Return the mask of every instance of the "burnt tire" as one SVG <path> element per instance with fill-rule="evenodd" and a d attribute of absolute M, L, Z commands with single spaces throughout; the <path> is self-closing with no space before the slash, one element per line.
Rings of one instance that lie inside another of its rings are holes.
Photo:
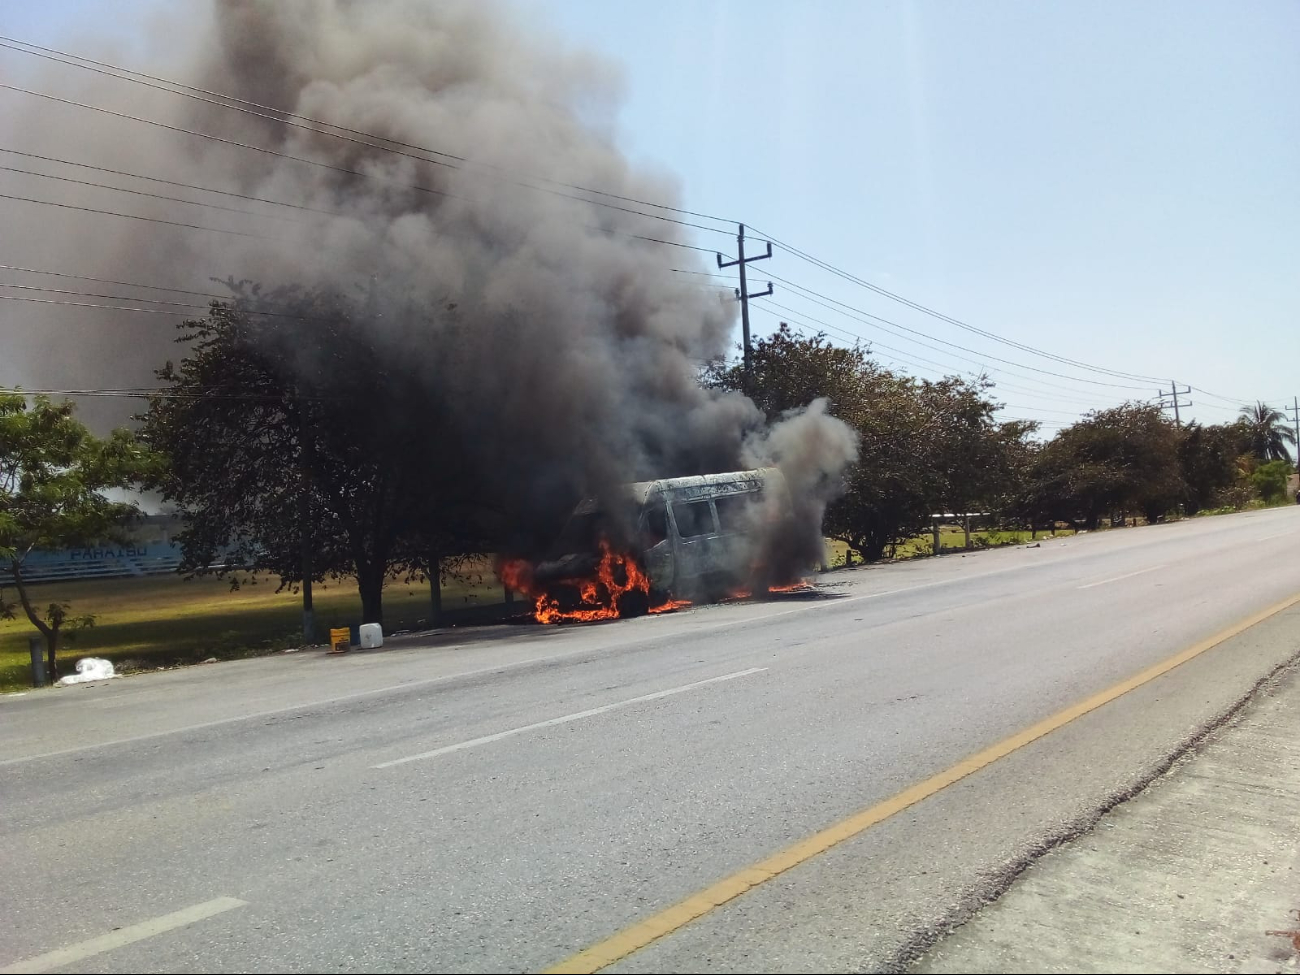
<path fill-rule="evenodd" d="M 640 590 L 631 590 L 620 595 L 615 604 L 620 618 L 633 618 L 645 615 L 649 612 L 650 602 L 648 593 Z"/>

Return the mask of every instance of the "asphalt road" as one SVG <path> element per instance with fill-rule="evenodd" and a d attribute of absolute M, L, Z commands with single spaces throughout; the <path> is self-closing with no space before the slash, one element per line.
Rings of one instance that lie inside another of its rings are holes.
<path fill-rule="evenodd" d="M 1300 592 L 1300 507 L 1091 535 L 1024 547 L 819 576 L 817 597 L 711 607 L 633 621 L 566 627 L 505 626 L 452 632 L 337 658 L 310 652 L 41 692 L 0 700 L 0 971 L 538 971 L 608 939 L 680 902 L 1255 614 Z M 1216 722 L 1265 676 L 1300 652 L 1300 606 L 1280 613 L 862 830 L 613 963 L 611 971 L 850 971 L 898 969 L 1005 885 L 1023 864 L 1150 779 L 1180 747 Z"/>

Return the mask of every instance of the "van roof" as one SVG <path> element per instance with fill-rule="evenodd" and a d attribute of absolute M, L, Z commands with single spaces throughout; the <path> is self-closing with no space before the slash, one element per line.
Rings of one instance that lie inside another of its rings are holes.
<path fill-rule="evenodd" d="M 636 503 L 643 504 L 653 493 L 667 493 L 676 490 L 752 482 L 765 483 L 784 479 L 777 467 L 755 469 L 715 474 L 673 478 L 667 478 L 629 484 L 626 489 Z"/>

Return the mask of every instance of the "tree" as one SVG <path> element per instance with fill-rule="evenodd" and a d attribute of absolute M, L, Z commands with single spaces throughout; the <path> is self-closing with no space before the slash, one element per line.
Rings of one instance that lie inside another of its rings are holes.
<path fill-rule="evenodd" d="M 1035 505 L 1055 518 L 1095 530 L 1102 515 L 1115 511 L 1140 511 L 1152 522 L 1165 514 L 1185 492 L 1179 464 L 1177 430 L 1153 404 L 1130 404 L 1091 413 L 1084 419 L 1060 431 L 1037 455 L 1032 476 Z"/>
<path fill-rule="evenodd" d="M 139 510 L 134 503 L 110 501 L 103 492 L 109 489 L 127 487 L 147 477 L 154 461 L 127 430 L 116 430 L 106 439 L 95 438 L 75 417 L 71 402 L 56 404 L 41 395 L 29 402 L 22 394 L 0 393 L 0 555 L 6 563 L 19 602 L 8 600 L 0 587 L 0 618 L 13 619 L 19 606 L 44 641 L 49 679 L 58 679 L 58 648 L 65 633 L 93 623 L 93 616 L 73 616 L 68 603 L 52 602 L 42 609 L 36 605 L 24 571 L 24 562 L 33 550 L 75 547 L 105 541 L 122 541 L 122 532 Z"/>
<path fill-rule="evenodd" d="M 381 622 L 384 580 L 396 572 L 437 572 L 438 559 L 458 553 L 469 536 L 486 531 L 474 480 L 438 401 L 420 372 L 387 352 L 404 346 L 414 356 L 427 354 L 427 316 L 411 310 L 383 321 L 387 345 L 380 348 L 368 297 L 349 298 L 327 290 L 280 289 L 266 294 L 247 283 L 228 282 L 235 296 L 228 302 L 214 302 L 206 319 L 182 322 L 180 340 L 189 350 L 178 366 L 170 363 L 157 374 L 170 388 L 151 400 L 143 436 L 170 460 L 155 486 L 178 505 L 188 527 L 179 535 L 185 568 L 194 573 L 269 570 L 287 587 L 303 582 L 305 556 L 310 556 L 310 578 L 355 576 L 365 622 Z"/>
<path fill-rule="evenodd" d="M 843 417 L 861 406 L 861 399 L 873 376 L 879 374 L 864 348 L 832 345 L 823 333 L 808 337 L 797 337 L 787 323 L 781 323 L 777 332 L 758 340 L 753 347 L 751 359 L 753 380 L 749 396 L 771 422 L 788 411 L 804 406 L 822 396 L 830 401 L 832 413 Z M 707 366 L 702 380 L 705 385 L 715 388 L 744 390 L 744 368 L 740 362 L 717 362 Z"/>
<path fill-rule="evenodd" d="M 822 333 L 809 337 L 796 336 L 784 322 L 776 333 L 755 342 L 751 357 L 753 379 L 748 394 L 770 420 L 823 396 L 830 402 L 830 412 L 853 427 L 860 437 L 860 462 L 846 472 L 846 491 L 826 509 L 824 532 L 847 543 L 867 560 L 879 559 L 888 546 L 916 534 L 925 523 L 938 482 L 927 477 L 928 467 L 916 449 L 919 432 L 927 421 L 911 380 L 878 368 L 862 346 L 846 347 L 832 345 Z M 743 370 L 739 363 L 714 365 L 703 377 L 707 385 L 743 391 Z"/>
<path fill-rule="evenodd" d="M 956 377 L 948 377 L 936 382 L 922 381 L 917 387 L 917 392 L 934 421 L 926 449 L 930 460 L 942 476 L 940 506 L 949 512 L 964 513 L 979 511 L 998 517 L 1012 514 L 1023 469 L 1023 457 L 1028 436 L 1038 428 L 1033 421 L 998 422 L 993 415 L 1000 406 L 988 396 L 993 384 L 984 378 L 970 381 Z"/>
<path fill-rule="evenodd" d="M 1290 457 L 1285 445 L 1296 443 L 1295 433 L 1287 423 L 1285 414 L 1258 400 L 1253 406 L 1246 406 L 1241 409 L 1241 419 L 1244 424 L 1250 453 L 1261 461 L 1286 460 Z"/>
<path fill-rule="evenodd" d="M 850 425 L 859 435 L 860 459 L 846 474 L 846 491 L 827 508 L 824 532 L 846 542 L 867 561 L 879 559 L 892 547 L 927 530 L 931 513 L 946 506 L 1001 508 L 1011 496 L 1012 454 L 1032 427 L 1026 424 L 999 424 L 992 418 L 996 407 L 986 396 L 987 384 L 951 378 L 932 383 L 894 374 L 873 363 L 866 348 L 833 346 L 823 334 L 800 338 L 784 323 L 776 333 L 753 345 L 751 397 L 770 419 L 822 396 L 830 400 L 830 412 Z M 706 372 L 705 382 L 718 388 L 743 389 L 743 369 L 735 363 L 716 365 Z"/>
<path fill-rule="evenodd" d="M 1241 422 L 1206 426 L 1193 422 L 1183 428 L 1178 448 L 1181 471 L 1185 487 L 1184 503 L 1188 514 L 1194 514 L 1202 509 L 1223 503 L 1224 495 L 1240 480 L 1240 455 L 1249 452 L 1245 427 Z"/>

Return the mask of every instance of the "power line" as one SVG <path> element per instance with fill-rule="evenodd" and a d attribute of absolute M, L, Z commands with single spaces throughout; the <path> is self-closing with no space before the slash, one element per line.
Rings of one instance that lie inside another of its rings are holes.
<path fill-rule="evenodd" d="M 217 299 L 226 300 L 231 296 L 178 288 L 123 281 L 57 271 L 39 269 L 22 266 L 0 264 L 0 270 L 4 270 L 66 278 L 140 289 L 163 291 Z"/>
<path fill-rule="evenodd" d="M 928 371 L 926 363 L 937 368 L 941 376 L 948 370 L 948 366 L 921 357 L 909 358 L 893 348 L 882 343 L 875 343 L 858 334 L 842 329 L 811 316 L 806 316 L 817 325 L 811 325 L 807 322 L 790 315 L 780 314 L 760 305 L 760 309 L 782 323 L 794 327 L 803 334 L 808 334 L 808 329 L 814 332 L 824 329 L 830 329 L 858 345 L 865 341 L 867 343 L 864 349 L 866 353 L 874 356 L 876 348 L 882 348 L 898 354 L 894 358 L 915 368 Z M 775 307 L 786 308 L 778 303 L 772 302 Z"/>
<path fill-rule="evenodd" d="M 286 239 L 248 232 L 150 217 L 47 200 L 9 194 L 0 193 L 0 198 L 51 206 L 154 223 L 164 224 L 176 227 L 201 230 L 237 236 L 285 242 L 291 242 Z"/>
<path fill-rule="evenodd" d="M 1027 411 L 1058 414 L 1078 418 L 1086 415 L 1086 411 L 1084 412 L 1057 409 L 1033 406 L 1009 404 L 1003 404 L 1002 409 L 1026 410 Z"/>
<path fill-rule="evenodd" d="M 884 349 L 895 354 L 900 361 L 922 368 L 933 366 L 942 372 L 951 370 L 953 366 L 918 356 L 911 358 L 901 350 L 867 337 L 859 333 L 839 327 L 802 311 L 768 299 L 759 308 L 780 322 L 799 325 L 812 330 L 828 329 L 851 341 L 856 345 L 865 344 L 864 352 L 874 355 L 876 349 Z M 788 314 L 779 314 L 771 308 L 780 309 Z M 805 320 L 793 316 L 802 315 Z"/>
<path fill-rule="evenodd" d="M 205 139 L 223 144 L 301 163 L 341 174 L 394 184 L 432 194 L 455 198 L 455 194 L 417 184 L 405 183 L 358 170 L 354 170 L 256 145 L 154 120 L 8 84 L 0 83 L 0 88 L 112 116 L 120 119 L 137 122 L 178 133 Z"/>
<path fill-rule="evenodd" d="M 188 189 L 277 206 L 342 217 L 349 216 L 341 212 L 313 207 L 265 197 L 254 196 L 197 184 L 189 183 L 99 166 L 67 159 L 22 151 L 0 146 L 0 152 L 43 161 L 101 172 L 114 175 Z"/>
<path fill-rule="evenodd" d="M 35 291 L 66 296 L 58 299 L 40 298 L 32 296 L 0 294 L 0 300 L 8 300 L 134 312 L 148 314 L 161 314 L 175 317 L 177 313 L 166 308 L 150 308 L 68 300 L 69 297 L 97 298 L 109 301 L 137 302 L 206 311 L 212 305 L 130 296 L 108 295 L 95 293 L 37 287 L 0 282 L 0 288 Z M 327 322 L 331 319 L 250 308 L 241 304 L 234 309 L 242 314 L 285 319 L 302 322 Z M 210 295 L 215 301 L 238 302 L 234 296 Z M 151 287 L 146 285 L 127 285 L 129 287 Z M 181 292 L 193 294 L 204 294 L 199 292 Z"/>
<path fill-rule="evenodd" d="M 1016 362 L 952 342 L 934 335 L 870 313 L 774 274 L 773 277 L 804 293 L 800 296 L 821 306 L 845 315 L 871 327 L 897 335 L 903 339 L 933 350 L 953 355 L 935 345 L 899 333 L 896 329 L 931 340 L 978 357 L 977 359 L 966 359 L 960 355 L 952 357 L 979 366 L 986 371 L 992 368 L 986 364 L 991 361 L 1072 382 L 1121 389 L 1140 390 L 1144 387 L 1104 382 L 1060 373 L 1027 363 Z M 1047 384 L 1056 388 L 1069 389 L 1058 384 Z M 1010 375 L 1023 375 L 1007 371 Z"/>
<path fill-rule="evenodd" d="M 820 259 L 792 245 L 753 228 L 754 232 L 767 238 L 796 257 L 860 286 L 925 314 L 973 333 L 1027 352 L 1082 369 L 1114 377 L 1142 381 L 1162 381 L 1156 378 L 1097 366 L 1040 349 L 974 326 L 883 288 Z"/>
<path fill-rule="evenodd" d="M 954 356 L 944 350 L 905 336 L 899 336 L 906 341 L 910 341 L 949 356 L 955 360 L 968 363 L 979 367 L 982 372 L 1004 373 L 1032 382 L 1038 382 L 1050 388 L 1072 393 L 1076 391 L 1059 384 L 1042 381 L 1030 376 L 1004 369 L 989 369 L 983 361 Z M 765 298 L 764 303 L 798 314 L 804 315 L 812 321 L 826 327 L 832 328 L 845 334 L 850 334 L 855 339 L 867 341 L 873 347 L 883 348 L 904 355 L 903 351 L 880 342 L 859 333 L 845 333 L 843 329 L 838 329 L 823 320 L 812 316 L 802 311 Z M 919 357 L 917 358 L 946 370 L 954 368 L 954 366 Z M 847 314 L 836 309 L 830 308 L 840 314 Z M 1036 367 L 1026 366 L 1033 371 Z M 1037 390 L 1032 390 L 1035 394 L 1039 394 Z M 793 287 L 801 287 L 792 284 Z"/>
<path fill-rule="evenodd" d="M 1072 417 L 1077 419 L 1086 416 L 1086 411 L 1082 412 L 1075 410 L 1062 410 L 1031 406 L 1016 406 L 1004 404 L 995 409 L 999 412 L 1004 409 L 1014 409 L 1053 413 Z M 790 325 L 803 334 L 808 334 L 806 330 L 814 327 L 797 319 L 782 319 L 783 323 Z M 1020 417 L 1007 418 L 1026 422 L 1041 423 L 1048 422 L 1058 426 L 1054 421 L 1045 421 Z M 916 366 L 916 361 L 901 355 L 897 357 L 903 362 Z M 948 368 L 942 364 L 921 358 L 920 362 L 928 362 L 943 369 Z M 856 339 L 861 337 L 844 331 L 844 334 Z M 878 343 L 871 343 L 868 351 L 873 351 Z M 994 383 L 992 388 L 996 390 L 1000 389 L 1000 384 Z M 773 312 L 767 311 L 775 317 L 779 317 Z M 880 345 L 880 347 L 889 349 L 888 346 Z M 818 321 L 815 317 L 812 321 Z M 827 323 L 818 323 L 824 325 Z"/>
<path fill-rule="evenodd" d="M 950 341 L 870 313 L 774 274 L 769 274 L 772 278 L 798 290 L 809 300 L 833 310 L 846 309 L 864 323 L 876 328 L 882 327 L 877 322 L 935 341 L 947 346 L 990 360 L 1074 382 L 1113 388 L 1145 391 L 1146 387 L 1114 383 L 1055 372 L 1044 368 L 998 357 Z"/>
<path fill-rule="evenodd" d="M 48 396 L 103 397 L 154 399 L 224 399 L 269 402 L 280 402 L 285 397 L 267 394 L 241 393 L 226 393 L 215 387 L 201 387 L 187 392 L 166 387 L 56 389 L 48 388 L 29 389 L 20 387 L 0 387 L 0 395 L 7 394 L 25 396 L 43 395 Z M 301 399 L 318 399 L 305 396 Z"/>
<path fill-rule="evenodd" d="M 111 301 L 135 302 L 204 311 L 210 309 L 212 303 L 203 304 L 137 296 L 128 296 L 0 282 L 0 289 L 30 291 L 65 296 L 61 299 L 44 299 L 26 296 L 0 294 L 0 300 L 14 300 L 156 314 L 173 314 L 162 309 L 124 306 L 66 300 L 68 298 L 93 298 Z M 148 289 L 209 298 L 218 302 L 234 303 L 236 311 L 242 314 L 286 319 L 303 322 L 326 322 L 332 319 L 250 308 L 240 302 L 237 296 L 144 284 L 8 265 L 0 265 L 0 270 L 6 269 L 117 285 L 123 287 Z M 732 289 L 710 288 L 721 295 Z"/>
<path fill-rule="evenodd" d="M 1047 382 L 1019 373 L 1004 369 L 992 368 L 987 365 L 985 359 L 993 359 L 1000 362 L 1009 361 L 986 355 L 979 351 L 960 346 L 945 340 L 874 315 L 828 297 L 789 280 L 775 275 L 770 276 L 798 290 L 822 297 L 833 303 L 843 307 L 839 308 L 821 301 L 814 301 L 814 303 L 849 318 L 883 331 L 890 331 L 873 322 L 865 320 L 841 309 L 847 308 L 857 312 L 867 318 L 872 319 L 917 335 L 922 335 L 949 346 L 969 352 L 974 355 L 984 357 L 980 359 L 968 359 L 962 356 L 955 356 L 945 350 L 906 335 L 898 335 L 904 340 L 941 353 L 949 356 L 955 360 L 972 364 L 987 372 L 1005 373 L 1009 375 L 1018 376 L 1028 381 L 1037 382 L 1054 389 L 1058 389 L 1068 392 L 1076 392 L 1068 387 L 1059 384 Z M 876 346 L 898 352 L 903 352 L 857 332 L 849 333 L 807 313 L 787 306 L 769 299 L 765 299 L 765 303 L 800 314 L 823 326 L 848 335 L 855 339 L 865 340 Z M 1015 364 L 1025 369 L 1065 379 L 1070 382 L 1077 382 L 1093 384 L 1098 384 L 1096 380 L 1091 380 L 1080 377 L 1067 376 L 1044 370 L 1040 367 L 1028 364 Z M 714 272 L 680 268 L 672 268 L 674 272 L 685 274 L 718 278 L 725 277 Z M 1144 387 L 1103 384 L 1099 385 L 1114 386 L 1118 388 L 1140 390 Z M 952 366 L 927 360 L 921 357 L 923 361 L 929 361 L 943 369 L 953 368 Z M 797 297 L 808 297 L 805 295 L 797 295 Z M 896 331 L 889 334 L 898 334 Z"/>
<path fill-rule="evenodd" d="M 478 163 L 465 157 L 346 127 L 222 93 L 199 88 L 103 62 L 0 35 L 0 47 L 63 64 L 242 113 L 424 162 L 473 173 L 467 166 L 482 166 L 495 169 L 502 169 L 490 163 Z M 729 233 L 723 229 L 681 220 L 655 213 L 647 213 L 617 204 L 581 197 L 514 179 L 498 176 L 492 177 L 518 186 L 578 201 L 711 232 Z M 533 178 L 569 189 L 687 215 L 723 222 L 722 218 L 538 176 Z M 246 146 L 259 151 L 270 151 L 258 147 Z M 137 118 L 150 124 L 164 124 Z M 28 91 L 42 97 L 54 97 Z M 428 158 L 441 155 L 444 159 Z M 14 90 L 24 90 L 5 85 Z"/>
<path fill-rule="evenodd" d="M 347 213 L 287 202 L 266 197 L 251 196 L 201 185 L 176 181 L 64 159 L 0 147 L 1 152 L 148 181 L 296 209 L 345 218 L 352 218 Z M 579 227 L 601 233 L 704 253 L 715 254 L 715 249 L 692 244 L 586 224 L 573 224 Z M 129 214 L 80 207 L 95 212 L 137 219 L 235 234 L 241 232 L 186 224 Z M 168 199 L 200 206 L 210 206 L 220 209 L 230 209 L 219 205 L 158 195 L 160 199 Z M 88 181 L 66 180 L 70 182 L 83 182 L 87 185 L 134 193 L 139 191 Z M 79 208 L 72 205 L 27 198 L 17 198 L 32 202 Z M 445 194 L 453 198 L 471 202 L 480 202 L 467 197 Z M 253 234 L 243 234 L 264 239 L 286 240 Z M 50 176 L 54 179 L 65 179 L 64 177 Z M 259 216 L 272 216 L 274 215 L 252 214 Z M 0 169 L 10 169 L 13 167 L 0 167 Z M 29 172 L 14 169 L 19 172 Z"/>
<path fill-rule="evenodd" d="M 425 162 L 460 170 L 473 166 L 509 171 L 492 163 L 475 161 L 463 156 L 398 140 L 287 111 L 223 93 L 200 88 L 109 63 L 42 46 L 16 38 L 0 35 L 0 47 L 169 93 L 193 99 L 232 111 L 236 111 Z M 858 285 L 937 319 L 1014 348 L 1080 369 L 1114 377 L 1142 380 L 1155 378 L 1095 365 L 1050 352 L 982 329 L 883 288 L 829 263 L 789 243 L 765 234 L 769 239 L 800 259 Z M 10 85 L 0 85 L 7 89 L 118 117 L 151 125 L 364 178 L 383 179 L 372 174 L 346 169 L 270 149 L 82 103 Z M 653 202 L 530 174 L 529 178 L 585 193 L 671 212 L 721 222 L 725 219 L 710 214 Z M 724 229 L 681 220 L 569 194 L 513 179 L 505 181 L 524 188 L 551 193 L 570 199 L 711 232 L 728 233 Z M 130 192 L 193 205 L 203 205 L 261 216 L 269 215 L 106 185 L 87 183 L 122 192 Z M 637 239 L 706 252 L 710 249 L 639 235 L 626 235 Z M 1086 382 L 1118 388 L 1137 388 L 1074 377 L 1039 369 L 1043 373 L 1076 382 Z M 414 184 L 401 184 L 417 190 L 452 197 L 456 194 Z M 236 234 L 241 232 L 165 221 L 156 222 Z M 138 216 L 78 207 L 93 212 L 137 219 L 151 219 Z M 83 181 L 20 170 L 31 175 L 76 182 Z M 980 355 L 974 350 L 928 335 L 944 344 Z M 1036 368 L 989 355 L 992 360 L 1032 369 Z M 38 203 L 52 202 L 20 197 L 6 197 Z M 927 334 L 890 322 L 893 326 L 919 334 Z M 1199 390 L 1218 399 L 1232 400 Z"/>
<path fill-rule="evenodd" d="M 1010 390 L 1069 403 L 1082 403 L 1086 406 L 1110 406 L 1114 403 L 1095 404 L 1045 393 L 1038 390 L 1012 386 L 992 379 L 992 390 L 999 391 Z M 952 375 L 949 365 L 920 357 L 914 359 L 898 353 L 894 358 L 913 367 L 927 368 L 920 363 L 925 363 L 939 368 L 941 376 Z M 795 327 L 803 334 L 807 334 L 806 330 L 814 327 L 796 318 L 778 315 L 768 309 L 764 309 L 769 314 Z M 1053 410 L 1048 408 L 1024 406 L 1012 408 L 1052 412 L 1079 417 L 1086 414 L 1078 410 Z M 864 337 L 835 327 L 814 317 L 809 316 L 812 321 L 840 332 L 856 341 Z M 874 354 L 877 347 L 897 353 L 901 351 L 883 344 L 869 340 L 868 351 Z M 966 373 L 970 376 L 981 376 L 984 374 Z M 774 301 L 765 303 L 777 305 Z"/>
<path fill-rule="evenodd" d="M 1232 397 L 1228 397 L 1213 393 L 1199 387 L 1189 386 L 1191 390 L 1201 394 L 1233 405 L 1234 407 L 1251 405 L 1250 401 Z M 1208 404 L 1201 404 L 1204 406 Z"/>
<path fill-rule="evenodd" d="M 1090 407 L 1101 406 L 1108 407 L 1115 404 L 1115 400 L 1098 400 L 1083 396 L 1066 396 L 1029 387 L 1004 382 L 1000 380 L 995 380 L 996 388 L 1066 403 Z M 1054 386 L 1053 389 L 1063 389 L 1066 387 Z"/>
<path fill-rule="evenodd" d="M 200 305 L 190 302 L 183 302 L 171 300 L 103 294 L 48 288 L 43 288 L 38 286 L 14 284 L 6 282 L 0 282 L 0 288 L 31 291 L 68 296 L 86 297 L 122 301 L 142 301 L 150 304 L 180 307 L 195 309 L 207 309 L 209 305 Z M 267 312 L 249 312 L 255 314 L 274 314 Z M 212 295 L 217 300 L 231 300 Z M 303 319 L 299 316 L 283 316 L 290 317 Z"/>
<path fill-rule="evenodd" d="M 177 314 L 163 309 L 117 306 L 66 300 L 66 297 L 96 298 L 112 301 L 137 301 L 149 304 L 205 311 L 211 309 L 211 302 L 204 304 L 130 296 L 125 296 L 49 288 L 0 282 L 0 288 L 31 291 L 67 296 L 63 299 L 48 299 L 0 294 L 0 300 L 23 300 L 51 304 L 60 304 L 156 314 Z M 180 292 L 208 297 L 216 301 L 229 303 L 238 314 L 285 319 L 293 321 L 326 323 L 334 320 L 329 318 L 258 309 L 249 307 L 235 296 L 193 292 Z M 123 286 L 148 288 L 152 286 L 123 283 Z"/>
<path fill-rule="evenodd" d="M 0 388 L 0 394 L 27 395 L 52 395 L 92 397 L 147 398 L 154 396 L 162 396 L 168 398 L 198 398 L 199 394 L 174 393 L 164 388 L 125 388 L 115 389 L 111 388 L 95 389 L 56 389 L 46 388 L 30 389 L 18 387 Z"/>
<path fill-rule="evenodd" d="M 1233 414 L 1239 414 L 1241 408 L 1234 405 L 1229 405 L 1201 402 L 1198 409 L 1203 409 L 1216 410 Z"/>
<path fill-rule="evenodd" d="M 475 166 L 509 172 L 503 166 L 472 160 L 467 157 L 355 129 L 212 90 L 205 89 L 1 34 L 0 47 L 132 83 L 287 125 L 453 169 Z M 1066 365 L 1117 378 L 1154 381 L 1154 377 L 1103 367 L 1050 352 L 982 329 L 867 281 L 771 235 L 763 235 L 797 257 L 853 283 L 933 317 L 992 340 Z M 116 112 L 9 85 L 2 87 L 125 118 L 292 159 L 311 165 L 328 165 L 271 150 Z M 584 193 L 718 222 L 733 222 L 715 215 L 648 201 L 532 174 L 529 178 Z M 559 192 L 562 197 L 712 232 L 727 233 L 725 229 L 702 225 Z M 507 179 L 512 184 L 543 192 L 556 192 L 530 183 Z M 665 244 L 682 246 L 676 242 L 637 237 Z M 438 193 L 444 192 L 411 184 L 413 188 Z M 373 179 L 372 174 L 351 173 Z M 1061 375 L 1042 370 L 1046 374 Z"/>
<path fill-rule="evenodd" d="M 151 314 L 168 315 L 174 318 L 176 313 L 167 309 L 134 307 L 87 302 L 81 302 L 58 299 L 44 299 L 31 296 L 5 295 L 0 295 L 0 300 L 6 300 L 30 302 L 45 304 L 95 308 Z M 137 299 L 122 299 L 126 300 L 139 300 Z"/>
<path fill-rule="evenodd" d="M 286 220 L 292 221 L 294 219 L 286 215 L 261 213 L 251 209 L 193 200 L 108 184 L 7 166 L 0 166 L 0 171 L 16 173 L 40 178 L 141 196 L 150 198 L 260 217 L 265 219 Z"/>
<path fill-rule="evenodd" d="M 1055 410 L 1030 406 L 1009 406 L 1005 404 L 996 408 L 995 413 L 1008 408 L 1036 411 L 1055 413 L 1075 418 L 1081 418 L 1087 414 L 1074 410 Z M 808 334 L 807 330 L 813 328 L 795 319 L 784 322 L 794 328 L 802 334 Z M 1021 417 L 1004 418 L 1040 424 L 1045 423 L 1056 425 L 1055 421 L 1046 421 Z M 911 365 L 915 365 L 915 361 L 899 356 L 900 360 Z M 993 390 L 999 389 L 998 385 L 994 384 Z M 932 382 L 936 380 L 926 380 Z"/>

